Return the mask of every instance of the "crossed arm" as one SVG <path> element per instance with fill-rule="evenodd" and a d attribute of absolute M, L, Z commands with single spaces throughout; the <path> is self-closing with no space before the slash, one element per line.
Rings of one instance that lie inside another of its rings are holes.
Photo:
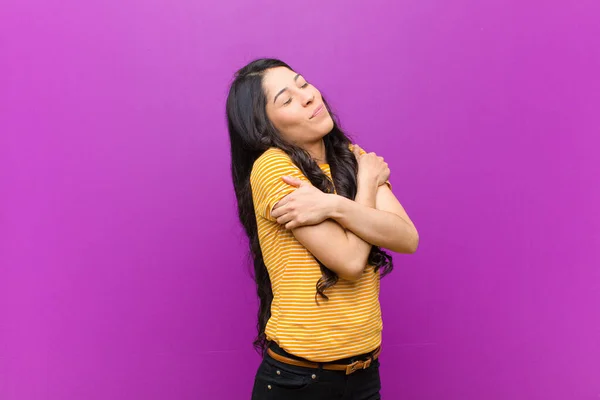
<path fill-rule="evenodd" d="M 356 198 L 354 201 L 335 194 L 325 194 L 308 183 L 295 178 L 283 177 L 285 183 L 298 187 L 295 191 L 276 204 L 272 212 L 278 223 L 285 224 L 287 229 L 291 229 L 296 238 L 320 261 L 344 279 L 354 280 L 360 277 L 367 263 L 367 259 L 372 245 L 382 247 L 398 253 L 415 253 L 419 240 L 417 230 L 400 203 L 387 184 L 380 185 L 373 179 L 359 181 Z"/>

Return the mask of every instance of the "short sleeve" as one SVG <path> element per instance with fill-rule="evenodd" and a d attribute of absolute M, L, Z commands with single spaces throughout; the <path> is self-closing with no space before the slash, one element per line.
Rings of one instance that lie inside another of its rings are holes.
<path fill-rule="evenodd" d="M 388 179 L 385 183 L 386 183 L 390 190 L 392 190 L 392 185 Z M 363 155 L 367 153 L 361 146 L 360 149 L 360 155 Z M 352 152 L 354 148 L 354 146 L 352 143 L 349 147 Z"/>
<path fill-rule="evenodd" d="M 269 149 L 258 158 L 254 164 L 251 174 L 250 179 L 253 201 L 256 215 L 274 222 L 277 220 L 271 217 L 271 212 L 276 203 L 295 190 L 296 188 L 286 183 L 282 180 L 282 176 L 291 176 L 308 182 L 308 180 L 301 171 L 292 161 L 286 153 L 278 149 Z"/>

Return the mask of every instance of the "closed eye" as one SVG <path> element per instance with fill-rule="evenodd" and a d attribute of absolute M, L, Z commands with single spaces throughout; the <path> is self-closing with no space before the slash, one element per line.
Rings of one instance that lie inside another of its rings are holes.
<path fill-rule="evenodd" d="M 285 106 L 289 105 L 292 101 L 293 97 L 290 97 L 287 101 L 282 104 Z M 303 89 L 309 86 L 309 84 L 310 83 L 306 82 L 304 84 L 299 87 L 302 89 Z"/>

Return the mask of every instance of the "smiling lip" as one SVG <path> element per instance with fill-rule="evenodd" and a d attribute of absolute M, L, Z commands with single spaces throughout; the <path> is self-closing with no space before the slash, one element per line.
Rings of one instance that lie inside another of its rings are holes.
<path fill-rule="evenodd" d="M 324 109 L 324 105 L 323 104 L 318 107 L 317 107 L 310 118 L 312 119 L 313 118 L 321 113 Z"/>

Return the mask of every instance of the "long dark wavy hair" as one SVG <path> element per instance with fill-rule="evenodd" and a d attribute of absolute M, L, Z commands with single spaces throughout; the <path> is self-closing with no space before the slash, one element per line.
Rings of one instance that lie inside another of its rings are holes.
<path fill-rule="evenodd" d="M 264 261 L 258 237 L 257 223 L 250 184 L 250 176 L 254 162 L 269 148 L 275 147 L 284 151 L 314 186 L 324 192 L 336 194 L 354 200 L 357 190 L 356 176 L 358 168 L 357 160 L 349 147 L 351 141 L 342 131 L 335 119 L 333 129 L 324 138 L 327 161 L 330 166 L 333 183 L 305 150 L 285 141 L 268 119 L 266 111 L 266 96 L 263 87 L 263 78 L 267 70 L 278 67 L 292 68 L 280 60 L 272 59 L 258 59 L 248 64 L 237 72 L 231 85 L 226 104 L 226 111 L 231 150 L 231 171 L 237 202 L 239 219 L 249 239 L 250 255 L 254 268 L 253 274 L 260 303 L 257 322 L 258 335 L 253 344 L 259 352 L 264 351 L 267 345 L 265 329 L 271 314 L 270 310 L 273 297 L 271 282 Z M 373 246 L 368 261 L 382 277 L 393 270 L 393 259 L 380 248 Z M 336 284 L 339 277 L 318 260 L 322 275 L 316 285 L 315 301 L 320 297 L 327 301 L 326 290 Z M 331 113 L 331 109 L 323 98 L 326 107 Z"/>

